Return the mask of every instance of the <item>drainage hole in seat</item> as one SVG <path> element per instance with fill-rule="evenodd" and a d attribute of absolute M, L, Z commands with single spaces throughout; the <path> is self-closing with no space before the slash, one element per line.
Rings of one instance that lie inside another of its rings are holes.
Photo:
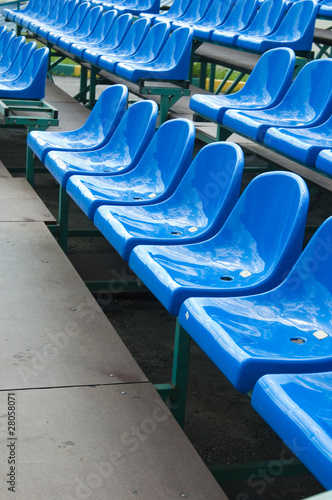
<path fill-rule="evenodd" d="M 306 339 L 304 338 L 298 337 L 294 337 L 296 338 L 291 338 L 290 341 L 297 344 L 304 344 L 306 343 Z"/>
<path fill-rule="evenodd" d="M 171 234 L 176 236 L 180 236 L 182 233 L 178 231 L 172 231 Z"/>
<path fill-rule="evenodd" d="M 138 200 L 142 200 L 142 198 L 140 197 L 133 197 L 133 199 L 137 201 Z"/>
<path fill-rule="evenodd" d="M 228 281 L 226 282 L 233 281 L 234 278 L 230 276 L 223 276 L 219 278 L 223 281 Z"/>

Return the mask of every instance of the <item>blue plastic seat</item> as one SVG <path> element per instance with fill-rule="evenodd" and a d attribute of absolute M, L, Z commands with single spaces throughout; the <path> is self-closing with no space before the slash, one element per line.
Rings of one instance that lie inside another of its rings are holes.
<path fill-rule="evenodd" d="M 322 17 L 329 18 L 327 19 L 332 18 L 332 4 L 331 0 L 322 0 L 319 4 L 319 16 Z"/>
<path fill-rule="evenodd" d="M 85 176 L 106 176 L 111 173 L 115 175 L 133 169 L 137 164 L 149 143 L 155 131 L 158 109 L 156 103 L 149 101 L 135 103 L 127 110 L 110 139 L 103 147 L 96 150 L 82 152 L 52 151 L 47 154 L 44 161 L 45 165 L 59 183 L 61 187 L 65 188 L 67 184 L 69 177 L 76 174 L 82 174 Z"/>
<path fill-rule="evenodd" d="M 10 68 L 6 71 L 0 74 L 0 82 L 13 82 L 19 79 L 23 73 L 26 67 L 30 62 L 32 56 L 35 51 L 37 46 L 36 42 L 29 42 L 22 46 L 21 50 L 19 50 L 15 58 L 13 63 Z"/>
<path fill-rule="evenodd" d="M 160 8 L 160 0 L 133 0 L 132 2 L 129 0 L 120 4 L 117 3 L 113 6 L 120 12 L 118 13 L 123 13 L 128 12 L 138 17 L 141 13 L 150 13 L 154 15 L 158 15 Z"/>
<path fill-rule="evenodd" d="M 171 314 L 178 315 L 182 302 L 190 297 L 211 296 L 248 295 L 263 292 L 276 286 L 281 282 L 285 274 L 292 266 L 301 251 L 308 205 L 308 191 L 304 182 L 299 176 L 289 173 L 274 172 L 260 175 L 253 180 L 246 189 L 220 231 L 213 237 L 203 242 L 186 245 L 168 246 L 138 246 L 132 251 L 129 262 L 130 267 Z"/>
<path fill-rule="evenodd" d="M 287 129 L 270 127 L 267 131 L 264 138 L 264 143 L 269 147 L 309 166 L 314 167 L 319 152 L 325 149 L 332 148 L 332 118 L 331 118 L 319 126 L 307 128 L 291 128 Z"/>
<path fill-rule="evenodd" d="M 87 39 L 91 34 L 102 15 L 103 11 L 102 6 L 95 6 L 89 10 L 83 22 L 80 27 L 73 35 L 69 36 L 61 36 L 58 40 L 57 45 L 61 48 L 66 50 L 70 50 L 71 44 L 77 42 Z"/>
<path fill-rule="evenodd" d="M 27 139 L 27 143 L 37 157 L 44 163 L 46 155 L 51 151 L 65 151 L 78 152 L 89 151 L 101 148 L 109 141 L 125 112 L 127 103 L 128 93 L 128 89 L 123 85 L 114 85 L 104 90 L 98 100 L 84 125 L 76 130 L 64 132 L 34 131 L 30 132 Z"/>
<path fill-rule="evenodd" d="M 318 229 L 283 283 L 273 290 L 265 293 L 248 297 L 213 299 L 190 299 L 183 305 L 179 318 L 181 324 L 206 352 L 239 391 L 246 392 L 252 389 L 261 376 L 281 373 L 307 373 L 331 370 L 332 364 L 332 288 L 331 279 L 332 257 L 332 218 L 330 217 Z"/>
<path fill-rule="evenodd" d="M 332 489 L 332 410 L 331 406 L 332 392 L 332 373 L 331 371 L 324 373 L 268 375 L 261 378 L 257 383 L 254 389 L 251 402 L 254 408 L 309 470 L 327 490 Z M 327 494 L 326 500 L 331 497 L 331 492 Z"/>
<path fill-rule="evenodd" d="M 209 40 L 211 35 L 214 30 L 225 22 L 232 9 L 234 6 L 235 0 L 213 0 L 205 14 L 203 18 L 198 21 L 194 23 L 193 27 L 194 31 L 194 36 L 205 40 Z"/>
<path fill-rule="evenodd" d="M 50 42 L 56 45 L 61 36 L 63 37 L 71 35 L 78 31 L 84 20 L 87 15 L 91 5 L 87 2 L 81 2 L 78 6 L 74 11 L 70 20 L 66 25 L 61 28 L 56 27 L 54 28 L 46 34 L 46 39 Z"/>
<path fill-rule="evenodd" d="M 99 65 L 106 68 L 110 71 L 114 71 L 115 66 L 121 61 L 128 64 L 131 61 L 135 63 L 150 63 L 158 57 L 168 38 L 170 33 L 170 24 L 165 22 L 159 22 L 151 27 L 139 48 L 133 55 L 126 55 L 117 53 L 116 58 L 112 59 L 107 56 L 102 56 L 99 60 Z"/>
<path fill-rule="evenodd" d="M 139 49 L 149 30 L 150 24 L 150 20 L 146 18 L 138 18 L 131 26 L 123 40 L 121 44 L 113 50 L 108 53 L 103 51 L 105 50 L 100 51 L 100 55 L 97 60 L 97 65 L 109 71 L 113 71 L 115 63 L 118 61 L 118 57 L 124 57 L 130 56 L 136 53 Z"/>
<path fill-rule="evenodd" d="M 323 150 L 318 154 L 315 166 L 320 171 L 332 176 L 332 151 L 330 150 Z"/>
<path fill-rule="evenodd" d="M 79 5 L 79 0 L 68 0 L 65 4 L 58 18 L 52 23 L 40 23 L 37 29 L 36 28 L 36 33 L 40 36 L 46 39 L 49 32 L 53 30 L 62 30 L 68 25 L 72 18 Z"/>
<path fill-rule="evenodd" d="M 248 27 L 256 14 L 258 7 L 258 0 L 237 0 L 236 4 L 223 24 L 215 29 L 211 34 L 210 37 L 211 40 L 217 43 L 223 43 L 224 39 L 224 34 L 227 32 L 238 32 Z"/>
<path fill-rule="evenodd" d="M 70 45 L 69 51 L 73 54 L 83 59 L 84 50 L 89 49 L 100 47 L 104 42 L 107 36 L 117 17 L 117 11 L 111 9 L 102 15 L 94 30 L 89 37 L 84 40 L 81 40 Z"/>
<path fill-rule="evenodd" d="M 225 113 L 223 119 L 223 124 L 228 127 L 254 139 L 255 141 L 263 142 L 265 134 L 268 128 L 273 127 L 288 127 L 286 128 L 298 127 L 305 128 L 321 124 L 328 119 L 331 114 L 332 106 L 332 61 L 327 59 L 322 59 L 313 61 L 304 66 L 301 70 L 281 102 L 276 106 L 267 110 L 247 111 L 242 111 L 230 110 Z"/>
<path fill-rule="evenodd" d="M 5 56 L 6 53 L 16 37 L 14 31 L 4 31 L 3 34 L 0 39 L 0 62 L 2 61 Z"/>
<path fill-rule="evenodd" d="M 185 244 L 206 239 L 214 235 L 222 226 L 237 201 L 240 191 L 244 160 L 244 156 L 240 147 L 234 144 L 224 142 L 210 144 L 201 149 L 193 161 L 171 197 L 161 203 L 143 206 L 102 206 L 97 209 L 94 219 L 94 224 L 125 260 L 129 260 L 130 253 L 135 246 L 142 244 Z"/>
<path fill-rule="evenodd" d="M 288 5 L 282 0 L 264 0 L 255 16 L 249 26 L 245 29 L 231 31 L 226 29 L 224 32 L 222 26 L 218 32 L 218 43 L 234 44 L 240 35 L 247 36 L 256 36 L 263 37 L 272 33 L 276 30 L 284 16 Z"/>
<path fill-rule="evenodd" d="M 45 21 L 50 15 L 52 11 L 55 7 L 55 3 L 54 3 L 49 0 L 41 4 L 40 3 L 40 8 L 36 11 L 27 16 L 22 17 L 19 21 L 19 17 L 15 17 L 15 22 L 20 24 L 23 27 L 28 28 L 31 23 L 34 22 L 37 18 L 41 21 Z"/>
<path fill-rule="evenodd" d="M 161 125 L 151 141 L 135 169 L 125 174 L 119 175 L 109 175 L 105 177 L 87 177 L 83 175 L 72 176 L 68 181 L 66 188 L 67 192 L 90 219 L 93 219 L 97 208 L 102 205 L 147 205 L 163 201 L 169 197 L 173 192 L 189 166 L 192 157 L 195 134 L 195 128 L 193 122 L 183 119 L 166 121 Z"/>
<path fill-rule="evenodd" d="M 184 26 L 191 26 L 202 19 L 206 13 L 211 4 L 212 0 L 208 0 L 204 2 L 200 0 L 192 0 L 188 8 L 184 14 L 178 18 L 172 21 L 172 30 Z"/>
<path fill-rule="evenodd" d="M 262 37 L 254 36 L 240 35 L 236 40 L 236 45 L 245 49 L 260 52 L 260 53 L 275 47 L 288 47 L 294 50 L 304 51 L 311 50 L 314 33 L 315 23 L 319 7 L 319 4 L 313 0 L 304 0 L 295 3 L 292 5 L 281 22 L 277 30 L 271 34 Z"/>
<path fill-rule="evenodd" d="M 32 13 L 38 11 L 42 4 L 41 0 L 30 0 L 24 8 L 22 9 L 15 10 L 8 7 L 5 7 L 2 11 L 2 15 L 7 19 L 10 21 L 14 21 L 15 17 L 15 16 L 19 16 L 18 19 L 20 19 L 25 16 L 27 16 Z"/>
<path fill-rule="evenodd" d="M 107 35 L 102 44 L 102 52 L 100 44 L 93 45 L 83 51 L 83 58 L 93 64 L 97 65 L 98 60 L 102 55 L 116 49 L 122 42 L 126 36 L 131 26 L 132 22 L 132 15 L 128 13 L 120 16 L 116 19 Z"/>
<path fill-rule="evenodd" d="M 36 16 L 36 18 L 29 23 L 26 27 L 31 31 L 35 33 L 37 33 L 39 27 L 45 26 L 50 26 L 54 24 L 59 18 L 63 9 L 65 4 L 65 0 L 62 0 L 54 3 L 54 7 L 51 10 L 47 18 L 43 18 L 43 16 Z"/>
<path fill-rule="evenodd" d="M 224 95 L 216 95 L 196 94 L 191 97 L 190 102 L 190 108 L 201 115 L 210 119 L 218 123 L 222 123 L 225 112 L 229 109 L 266 109 L 278 104 L 284 96 L 291 85 L 295 64 L 295 54 L 291 49 L 283 48 L 271 50 L 262 55 L 253 70 L 243 88 L 234 94 Z"/>
<path fill-rule="evenodd" d="M 44 47 L 33 52 L 19 77 L 14 80 L 6 81 L 0 80 L 0 98 L 6 98 L 31 99 L 41 99 L 45 97 L 45 90 L 48 65 L 49 49 Z"/>
<path fill-rule="evenodd" d="M 17 55 L 22 49 L 25 44 L 25 37 L 21 36 L 14 38 L 12 42 L 9 44 L 8 48 L 5 52 L 0 62 L 0 75 L 5 72 L 9 70 L 13 64 Z"/>
<path fill-rule="evenodd" d="M 156 22 L 160 21 L 173 22 L 171 21 L 177 19 L 185 13 L 191 4 L 192 0 L 174 0 L 170 8 L 165 12 L 158 15 L 149 13 L 141 13 L 140 16 L 143 17 L 148 17 Z"/>
<path fill-rule="evenodd" d="M 184 27 L 175 30 L 170 36 L 160 53 L 158 57 L 151 62 L 145 63 L 133 63 L 128 64 L 120 62 L 115 68 L 116 73 L 134 82 L 141 78 L 180 80 L 187 80 L 189 71 L 191 50 L 193 37 L 193 29 Z"/>

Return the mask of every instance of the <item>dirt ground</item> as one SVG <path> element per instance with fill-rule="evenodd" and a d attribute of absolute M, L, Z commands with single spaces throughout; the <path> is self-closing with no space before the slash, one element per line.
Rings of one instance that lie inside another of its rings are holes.
<path fill-rule="evenodd" d="M 186 424 L 185 430 L 190 440 L 208 465 L 260 461 L 268 459 L 275 460 L 275 469 L 258 468 L 255 476 L 248 481 L 225 482 L 221 485 L 231 500 L 299 500 L 324 490 L 311 475 L 287 478 L 280 478 L 283 460 L 291 460 L 291 454 L 280 440 L 251 407 L 249 397 L 238 393 L 199 348 L 193 343 L 192 347 Z M 156 383 L 168 382 L 170 377 L 175 321 L 149 292 L 143 290 L 135 294 L 96 294 L 109 319 L 151 382 Z M 69 257 L 84 279 L 109 279 L 119 277 L 131 278 L 133 274 L 104 238 L 70 238 Z M 12 131 L 2 130 L 0 141 L 0 158 L 7 168 L 13 168 L 13 175 L 24 175 L 15 171 L 15 167 L 24 165 L 25 147 L 25 132 L 18 130 Z M 318 225 L 332 213 L 332 194 L 310 186 L 311 196 L 308 224 Z M 57 185 L 48 173 L 36 175 L 35 190 L 52 212 L 56 215 L 58 190 Z M 71 226 L 86 227 L 91 225 L 76 206 L 71 204 Z M 265 166 L 265 162 L 247 153 L 246 166 Z M 244 184 L 249 182 L 251 175 L 246 174 Z M 200 148 L 203 144 L 197 144 L 196 149 Z M 311 237 L 307 233 L 306 242 Z"/>

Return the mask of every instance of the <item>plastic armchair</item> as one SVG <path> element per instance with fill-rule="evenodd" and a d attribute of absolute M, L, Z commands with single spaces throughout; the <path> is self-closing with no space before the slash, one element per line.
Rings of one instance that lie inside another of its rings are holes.
<path fill-rule="evenodd" d="M 264 52 L 272 48 L 279 47 L 288 47 L 294 50 L 305 51 L 311 50 L 313 40 L 315 24 L 318 11 L 320 5 L 315 1 L 309 0 L 297 1 L 292 5 L 281 22 L 277 30 L 269 35 L 260 37 L 256 36 L 252 36 L 240 35 L 236 40 L 236 46 L 258 52 Z"/>
<path fill-rule="evenodd" d="M 175 30 L 171 35 L 157 58 L 148 63 L 127 64 L 123 62 L 116 65 L 114 72 L 134 82 L 141 78 L 177 80 L 186 80 L 188 77 L 192 44 L 193 36 L 193 29 L 184 27 Z"/>
<path fill-rule="evenodd" d="M 30 61 L 31 57 L 35 51 L 37 46 L 36 42 L 29 42 L 22 46 L 21 50 L 19 50 L 11 66 L 7 71 L 0 74 L 0 82 L 13 82 L 21 77 L 27 65 Z"/>
<path fill-rule="evenodd" d="M 331 176 L 332 176 L 332 151 L 330 150 L 323 150 L 318 154 L 317 159 L 315 165 L 317 169 L 318 170 L 327 174 Z"/>
<path fill-rule="evenodd" d="M 83 58 L 93 64 L 97 65 L 98 60 L 102 55 L 116 49 L 122 42 L 125 38 L 131 26 L 132 22 L 132 15 L 127 13 L 117 17 L 106 37 L 102 44 L 102 52 L 101 49 L 100 44 L 96 46 L 94 45 L 88 48 L 83 51 Z"/>
<path fill-rule="evenodd" d="M 256 384 L 251 398 L 252 405 L 256 410 L 283 441 L 327 490 L 332 490 L 331 470 L 332 466 L 332 430 L 331 425 L 332 371 L 323 373 L 301 374 L 277 374 L 264 376 Z M 328 496 L 322 496 L 327 500 L 331 495 L 331 491 L 324 493 Z M 319 500 L 320 495 L 312 499 Z"/>
<path fill-rule="evenodd" d="M 28 136 L 27 143 L 43 164 L 46 156 L 50 151 L 66 151 L 75 152 L 92 151 L 103 147 L 109 141 L 125 112 L 127 103 L 128 93 L 128 89 L 123 85 L 114 85 L 104 90 L 97 101 L 87 120 L 81 128 L 75 130 L 64 132 L 32 131 Z"/>
<path fill-rule="evenodd" d="M 136 166 L 148 145 L 155 131 L 158 109 L 156 103 L 149 101 L 135 103 L 126 111 L 110 139 L 103 147 L 96 150 L 82 152 L 50 151 L 46 156 L 44 161 L 45 165 L 54 177 L 59 183 L 62 188 L 66 188 L 69 178 L 74 175 L 79 174 L 86 176 L 106 176 L 111 173 L 115 175 L 131 170 Z"/>
<path fill-rule="evenodd" d="M 130 56 L 136 53 L 139 49 L 149 30 L 150 24 L 150 20 L 146 18 L 142 18 L 135 21 L 131 26 L 123 40 L 121 44 L 116 48 L 108 54 L 100 55 L 97 60 L 97 65 L 109 71 L 113 71 L 115 64 L 118 60 L 118 56 L 123 57 Z"/>
<path fill-rule="evenodd" d="M 280 102 L 285 95 L 291 84 L 295 65 L 295 54 L 291 49 L 283 48 L 269 50 L 264 54 L 260 58 L 242 89 L 235 93 L 227 95 L 214 95 L 196 94 L 191 97 L 190 102 L 190 108 L 201 115 L 210 119 L 218 123 L 222 123 L 225 112 L 230 109 L 246 110 L 247 109 L 266 109 L 276 105 Z"/>
<path fill-rule="evenodd" d="M 245 111 L 228 110 L 224 115 L 223 120 L 223 124 L 230 129 L 236 130 L 242 134 L 250 137 L 259 142 L 263 142 L 265 134 L 268 128 L 273 127 L 285 127 L 290 128 L 294 127 L 305 128 L 321 124 L 328 119 L 331 113 L 332 101 L 332 61 L 327 59 L 314 60 L 303 67 L 290 87 L 282 101 L 276 106 L 267 110 Z"/>
<path fill-rule="evenodd" d="M 44 47 L 33 52 L 19 78 L 13 81 L 0 81 L 0 94 L 1 98 L 37 99 L 41 99 L 45 97 L 45 90 L 48 65 L 49 49 Z"/>
<path fill-rule="evenodd" d="M 207 0 L 205 3 L 200 0 L 192 0 L 188 8 L 184 14 L 178 18 L 172 21 L 172 30 L 182 26 L 192 26 L 203 18 L 211 4 L 211 0 Z"/>
<path fill-rule="evenodd" d="M 222 226 L 239 197 L 244 161 L 244 156 L 240 147 L 234 144 L 225 142 L 210 144 L 201 149 L 193 161 L 171 197 L 160 203 L 143 206 L 102 206 L 97 209 L 94 219 L 94 224 L 127 262 L 133 248 L 138 245 L 153 244 L 165 244 L 170 245 L 185 244 L 204 240 L 214 235 Z"/>
<path fill-rule="evenodd" d="M 234 44 L 240 35 L 247 36 L 254 36 L 263 37 L 272 33 L 276 30 L 284 16 L 288 5 L 282 0 L 264 0 L 250 24 L 246 29 L 234 30 L 225 30 L 221 29 L 218 33 L 216 40 L 220 43 L 230 44 Z"/>
<path fill-rule="evenodd" d="M 251 182 L 244 192 L 222 228 L 216 235 L 204 242 L 185 245 L 168 246 L 156 245 L 138 246 L 132 251 L 129 262 L 130 267 L 171 314 L 178 315 L 182 302 L 190 297 L 207 296 L 251 295 L 271 289 L 280 283 L 295 261 L 301 251 L 308 205 L 308 191 L 304 182 L 299 176 L 289 173 L 274 172 L 260 175 Z"/>
<path fill-rule="evenodd" d="M 60 29 L 56 27 L 52 30 L 47 33 L 46 37 L 48 41 L 56 45 L 61 36 L 64 37 L 70 36 L 78 31 L 88 13 L 90 9 L 90 4 L 87 2 L 81 2 L 75 9 L 69 22 L 65 26 Z"/>
<path fill-rule="evenodd" d="M 101 6 L 95 6 L 89 10 L 83 22 L 80 27 L 73 35 L 69 36 L 59 37 L 57 44 L 60 48 L 70 51 L 70 47 L 72 43 L 78 42 L 86 39 L 90 36 L 99 20 L 102 16 L 103 10 Z"/>
<path fill-rule="evenodd" d="M 228 32 L 232 32 L 232 37 L 234 36 L 234 32 L 238 32 L 248 27 L 254 18 L 257 12 L 258 6 L 258 0 L 237 0 L 237 1 L 229 15 L 223 24 L 215 29 L 211 34 L 210 38 L 213 42 L 222 43 L 225 41 L 225 37 Z"/>
<path fill-rule="evenodd" d="M 148 205 L 167 199 L 173 192 L 189 166 L 192 157 L 195 133 L 195 127 L 191 121 L 184 119 L 166 121 L 161 125 L 149 144 L 136 167 L 128 173 L 114 176 L 110 175 L 103 177 L 88 177 L 76 175 L 69 179 L 66 188 L 67 192 L 92 221 L 97 208 L 102 205 Z"/>
<path fill-rule="evenodd" d="M 218 0 L 213 0 L 205 14 L 203 18 L 195 23 L 192 27 L 194 30 L 194 36 L 205 40 L 209 40 L 211 35 L 214 30 L 225 22 L 231 11 L 234 6 L 235 0 L 226 0 L 222 1 Z"/>
<path fill-rule="evenodd" d="M 97 24 L 94 30 L 88 38 L 81 40 L 70 45 L 69 52 L 83 59 L 84 50 L 95 47 L 96 48 L 101 46 L 106 38 L 117 17 L 117 11 L 111 10 L 103 14 Z"/>
<path fill-rule="evenodd" d="M 159 22 L 152 26 L 143 40 L 137 52 L 131 55 L 126 55 L 117 53 L 116 58 L 112 59 L 106 56 L 102 56 L 99 60 L 99 65 L 110 71 L 114 71 L 116 65 L 120 62 L 124 62 L 127 64 L 131 62 L 136 63 L 146 63 L 151 62 L 157 58 L 166 43 L 170 33 L 170 24 L 165 22 Z"/>

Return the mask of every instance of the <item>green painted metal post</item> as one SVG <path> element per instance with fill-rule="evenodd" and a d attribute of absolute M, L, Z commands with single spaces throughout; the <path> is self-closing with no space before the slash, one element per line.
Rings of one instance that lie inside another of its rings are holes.
<path fill-rule="evenodd" d="M 172 405 L 171 410 L 175 418 L 181 427 L 183 428 L 185 423 L 185 414 L 186 404 L 187 388 L 189 368 L 191 338 L 183 328 L 182 328 L 177 320 L 176 322 L 175 335 L 173 359 L 172 380 L 172 384 L 174 387 L 174 395 L 172 399 Z"/>
<path fill-rule="evenodd" d="M 32 187 L 34 186 L 34 159 L 33 152 L 30 147 L 27 146 L 26 151 L 26 178 Z"/>
<path fill-rule="evenodd" d="M 93 109 L 96 99 L 96 85 L 97 75 L 98 71 L 96 67 L 92 66 L 91 65 L 90 76 L 90 80 L 89 105 L 88 104 L 89 109 Z"/>
<path fill-rule="evenodd" d="M 65 189 L 60 186 L 59 189 L 59 209 L 58 216 L 59 228 L 60 226 L 58 241 L 60 246 L 65 253 L 67 252 L 68 229 L 69 209 L 69 197 Z"/>
<path fill-rule="evenodd" d="M 87 78 L 88 70 L 86 67 L 82 66 L 81 65 L 80 84 L 80 94 L 84 94 L 82 98 L 82 102 L 85 104 L 87 100 L 86 94 L 87 84 Z M 85 90 L 85 94 L 84 92 Z"/>
<path fill-rule="evenodd" d="M 159 116 L 159 126 L 166 121 L 169 109 L 169 96 L 167 95 L 161 95 L 160 107 Z"/>
<path fill-rule="evenodd" d="M 216 140 L 219 141 L 226 141 L 228 137 L 230 137 L 231 134 L 232 136 L 232 132 L 226 129 L 221 126 L 218 125 L 217 130 L 217 135 Z"/>

